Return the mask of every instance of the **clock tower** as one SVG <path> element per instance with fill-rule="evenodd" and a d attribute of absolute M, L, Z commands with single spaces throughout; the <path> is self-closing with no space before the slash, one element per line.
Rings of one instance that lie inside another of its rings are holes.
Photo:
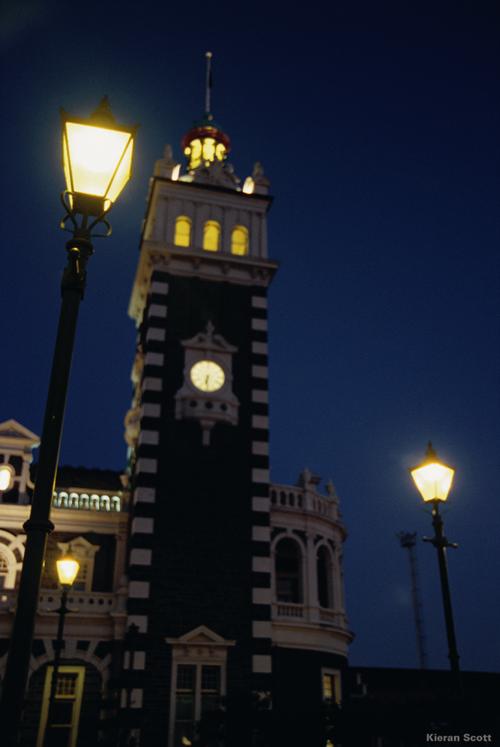
<path fill-rule="evenodd" d="M 140 745 L 162 744 L 172 747 L 191 743 L 196 729 L 225 730 L 229 744 L 250 745 L 258 733 L 257 704 L 267 701 L 271 690 L 272 662 L 268 387 L 267 290 L 278 265 L 268 258 L 266 220 L 270 205 L 269 184 L 259 163 L 243 184 L 229 162 L 230 140 L 212 118 L 208 99 L 204 119 L 195 123 L 182 140 L 185 166 L 176 161 L 169 145 L 153 170 L 141 240 L 139 260 L 129 310 L 137 326 L 137 345 L 132 373 L 133 401 L 125 422 L 129 450 L 132 499 L 128 570 L 128 649 L 125 654 L 123 702 Z"/>

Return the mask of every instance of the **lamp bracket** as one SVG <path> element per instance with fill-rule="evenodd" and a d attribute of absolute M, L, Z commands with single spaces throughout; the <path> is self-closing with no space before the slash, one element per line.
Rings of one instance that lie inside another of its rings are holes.
<path fill-rule="evenodd" d="M 82 199 L 87 196 L 78 195 L 67 190 L 61 192 L 61 202 L 66 212 L 60 223 L 60 228 L 75 235 L 78 233 L 81 235 L 85 234 L 87 238 L 106 238 L 110 236 L 112 232 L 112 228 L 109 222 L 105 217 L 113 205 L 110 200 L 93 199 L 90 195 L 88 199 Z M 97 225 L 102 225 L 106 229 L 104 233 L 92 231 Z M 67 226 L 70 222 L 72 227 Z"/>

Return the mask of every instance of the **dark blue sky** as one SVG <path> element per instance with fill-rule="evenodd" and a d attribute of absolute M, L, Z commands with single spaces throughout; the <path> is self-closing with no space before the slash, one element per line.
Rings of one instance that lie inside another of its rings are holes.
<path fill-rule="evenodd" d="M 348 612 L 356 635 L 350 661 L 363 665 L 416 666 L 407 558 L 394 534 L 402 529 L 431 534 L 430 518 L 411 485 L 406 468 L 421 460 L 428 438 L 457 469 L 456 485 L 445 513 L 446 531 L 461 547 L 450 553 L 450 576 L 463 668 L 499 670 L 499 421 L 500 417 L 498 155 L 498 19 L 486 3 L 438 3 L 439 14 L 382 9 L 369 2 L 333 18 L 281 16 L 275 8 L 238 18 L 237 5 L 179 10 L 165 3 L 82 5 L 53 2 L 5 4 L 3 31 L 3 278 L 0 305 L 2 348 L 0 419 L 14 418 L 40 434 L 59 304 L 59 282 L 64 262 L 65 235 L 58 228 L 61 188 L 59 107 L 85 117 L 106 92 L 120 121 L 140 124 L 134 178 L 111 215 L 113 238 L 97 243 L 80 318 L 63 443 L 62 463 L 119 468 L 124 465 L 123 418 L 129 405 L 135 330 L 126 313 L 134 272 L 149 175 L 168 142 L 180 157 L 179 138 L 203 110 L 204 50 L 214 51 L 213 113 L 232 139 L 234 168 L 243 179 L 260 159 L 270 179 L 275 202 L 269 216 L 270 255 L 282 264 L 270 292 L 271 479 L 292 484 L 304 465 L 336 483 L 349 533 L 344 553 Z M 418 551 L 430 666 L 447 666 L 437 566 L 432 547 L 419 544 Z"/>

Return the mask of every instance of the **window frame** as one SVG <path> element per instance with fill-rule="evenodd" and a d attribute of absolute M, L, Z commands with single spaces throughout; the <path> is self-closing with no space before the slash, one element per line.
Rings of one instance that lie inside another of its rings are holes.
<path fill-rule="evenodd" d="M 219 221 L 211 219 L 205 221 L 203 226 L 202 245 L 202 249 L 209 252 L 216 253 L 221 250 L 221 242 L 222 234 L 221 225 Z M 210 248 L 206 246 L 206 237 L 207 231 L 212 228 L 217 230 L 217 243 L 216 248 Z"/>
<path fill-rule="evenodd" d="M 60 665 L 58 668 L 58 676 L 67 673 L 75 673 L 77 674 L 74 700 L 70 727 L 71 729 L 68 747 L 76 747 L 77 743 L 85 679 L 85 666 L 73 665 Z M 48 665 L 45 672 L 45 678 L 36 747 L 43 747 L 45 739 L 45 733 L 48 717 L 51 683 L 54 669 L 54 665 Z M 56 693 L 55 700 L 69 700 L 69 697 L 58 697 Z"/>
<path fill-rule="evenodd" d="M 172 722 L 170 726 L 169 743 L 170 747 L 175 747 L 174 743 L 177 723 L 177 694 L 181 691 L 178 687 L 178 673 L 179 667 L 186 666 L 194 667 L 194 686 L 193 691 L 194 699 L 193 716 L 192 723 L 194 727 L 202 719 L 202 702 L 203 698 L 202 677 L 203 668 L 208 666 L 217 668 L 219 671 L 219 688 L 218 697 L 223 698 L 226 694 L 226 668 L 224 663 L 219 661 L 214 662 L 212 659 L 180 659 L 173 662 L 171 702 L 171 716 Z"/>
<path fill-rule="evenodd" d="M 184 214 L 183 214 L 176 217 L 174 226 L 173 245 L 186 248 L 191 246 L 192 228 L 192 221 L 190 217 Z M 177 235 L 178 225 L 182 222 L 188 226 L 187 237 L 187 243 L 178 243 L 176 239 L 177 239 Z"/>
<path fill-rule="evenodd" d="M 249 230 L 245 225 L 241 224 L 236 224 L 233 228 L 231 232 L 231 240 L 230 251 L 233 256 L 249 256 Z M 244 237 L 244 251 L 234 251 L 235 243 L 234 237 L 236 232 L 241 232 Z"/>
<path fill-rule="evenodd" d="M 321 687 L 322 701 L 332 702 L 340 706 L 342 702 L 342 683 L 341 670 L 327 667 L 321 667 Z M 333 699 L 325 695 L 324 678 L 329 676 L 333 678 Z"/>

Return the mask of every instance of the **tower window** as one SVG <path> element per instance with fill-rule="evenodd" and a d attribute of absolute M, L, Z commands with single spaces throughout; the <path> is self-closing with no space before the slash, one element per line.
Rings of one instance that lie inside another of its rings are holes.
<path fill-rule="evenodd" d="M 233 229 L 231 239 L 231 253 L 240 256 L 244 256 L 248 254 L 249 244 L 249 237 L 248 230 L 245 226 L 239 225 Z"/>
<path fill-rule="evenodd" d="M 177 217 L 175 224 L 174 244 L 177 246 L 181 246 L 186 247 L 190 246 L 191 230 L 191 220 L 185 215 Z"/>
<path fill-rule="evenodd" d="M 320 607 L 327 608 L 333 608 L 333 592 L 332 569 L 331 554 L 323 544 L 319 549 L 317 555 L 317 582 L 318 602 Z"/>
<path fill-rule="evenodd" d="M 302 556 L 300 548 L 296 540 L 285 538 L 278 542 L 276 549 L 275 569 L 276 571 L 276 594 L 278 602 L 291 603 L 302 603 Z"/>
<path fill-rule="evenodd" d="M 211 251 L 215 252 L 220 250 L 220 241 L 221 229 L 220 224 L 216 221 L 208 221 L 204 224 L 203 237 L 203 249 L 207 251 Z"/>
<path fill-rule="evenodd" d="M 174 747 L 181 747 L 186 744 L 190 744 L 194 737 L 196 724 L 208 713 L 218 709 L 221 693 L 221 666 L 198 664 L 178 664 L 177 669 L 175 704 L 175 718 Z"/>

